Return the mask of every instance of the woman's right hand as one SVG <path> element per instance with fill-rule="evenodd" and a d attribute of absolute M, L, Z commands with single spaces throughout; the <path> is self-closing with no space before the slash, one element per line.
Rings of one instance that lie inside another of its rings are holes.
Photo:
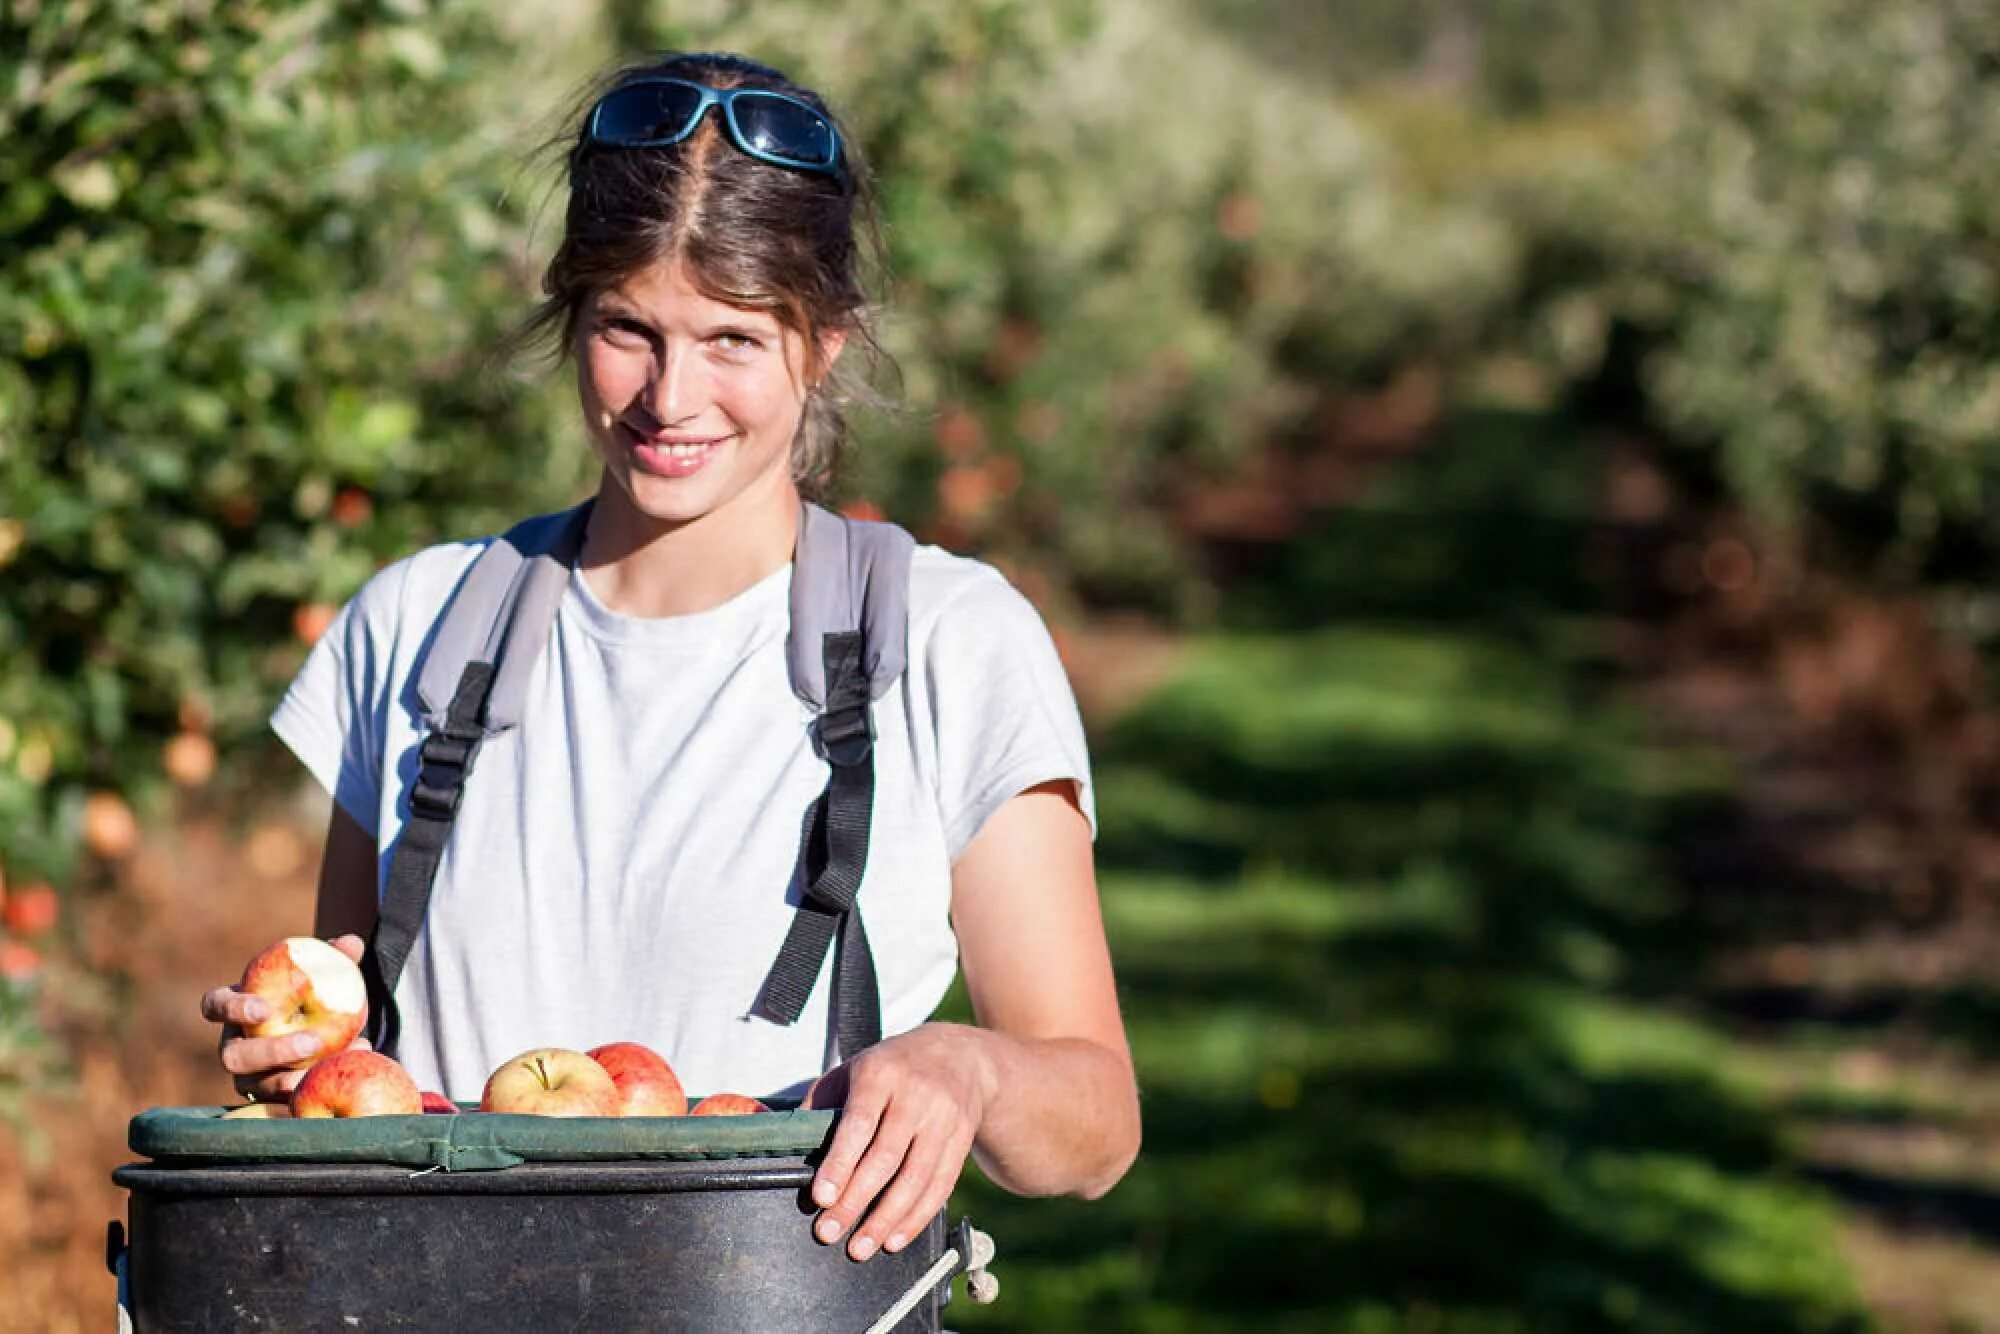
<path fill-rule="evenodd" d="M 320 1052 L 318 1038 L 299 1033 L 269 1038 L 244 1037 L 241 1026 L 259 1022 L 269 1014 L 265 1002 L 232 985 L 212 989 L 203 995 L 200 1008 L 205 1019 L 222 1025 L 218 1048 L 222 1066 L 234 1077 L 236 1092 L 254 1101 L 284 1101 L 305 1072 L 294 1065 L 332 1053 Z M 354 933 L 330 938 L 329 943 L 359 964 L 365 947 L 362 937 Z M 371 1045 L 365 1037 L 356 1037 L 348 1049 L 369 1049 Z"/>

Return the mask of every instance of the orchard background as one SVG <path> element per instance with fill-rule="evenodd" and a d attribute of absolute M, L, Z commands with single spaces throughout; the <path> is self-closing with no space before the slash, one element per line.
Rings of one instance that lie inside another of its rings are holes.
<path fill-rule="evenodd" d="M 2000 416 L 2000 5 L 1989 0 L 1791 0 L 1702 8 L 1645 0 L 1041 0 L 523 4 L 23 0 L 0 20 L 0 1209 L 1 1328 L 99 1328 L 112 1298 L 98 1255 L 126 1118 L 144 1105 L 224 1096 L 194 997 L 308 914 L 323 804 L 262 723 L 330 612 L 385 560 L 575 499 L 591 482 L 567 376 L 497 350 L 532 301 L 561 207 L 551 141 L 582 80 L 618 54 L 662 46 L 737 48 L 797 72 L 843 107 L 884 182 L 889 410 L 866 415 L 841 496 L 1002 565 L 1053 624 L 1090 718 L 1102 792 L 1104 896 L 1146 1095 L 1148 1151 L 1122 1188 L 1096 1205 L 1005 1200 L 969 1173 L 963 1204 L 1000 1236 L 1007 1294 L 966 1329 L 2000 1329 L 2000 1304 L 2000 722 L 1992 692 Z"/>

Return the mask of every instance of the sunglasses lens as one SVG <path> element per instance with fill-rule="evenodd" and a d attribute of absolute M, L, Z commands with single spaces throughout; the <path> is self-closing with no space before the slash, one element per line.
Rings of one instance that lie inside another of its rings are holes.
<path fill-rule="evenodd" d="M 600 102 L 595 123 L 595 137 L 610 144 L 638 144 L 673 141 L 685 135 L 701 99 L 700 90 L 689 86 L 671 83 L 646 83 L 614 91 Z"/>
<path fill-rule="evenodd" d="M 830 123 L 803 105 L 780 96 L 746 92 L 737 94 L 732 107 L 737 126 L 748 148 L 781 160 L 807 166 L 824 167 L 834 164 L 836 139 Z"/>

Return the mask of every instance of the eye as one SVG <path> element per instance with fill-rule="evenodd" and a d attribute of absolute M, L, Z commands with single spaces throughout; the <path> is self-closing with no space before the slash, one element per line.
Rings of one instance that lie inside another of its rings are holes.
<path fill-rule="evenodd" d="M 713 335 L 711 340 L 714 345 L 724 352 L 743 353 L 754 351 L 762 347 L 762 341 L 754 335 L 740 330 L 724 330 Z"/>
<path fill-rule="evenodd" d="M 644 325 L 635 320 L 621 317 L 601 317 L 596 324 L 597 332 L 616 335 L 626 339 L 650 339 L 651 331 Z"/>

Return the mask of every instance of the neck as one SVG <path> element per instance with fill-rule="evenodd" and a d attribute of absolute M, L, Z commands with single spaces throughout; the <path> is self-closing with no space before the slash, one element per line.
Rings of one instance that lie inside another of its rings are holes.
<path fill-rule="evenodd" d="M 792 559 L 797 537 L 800 499 L 788 479 L 780 494 L 758 497 L 754 503 L 730 505 L 685 522 L 663 522 L 639 512 L 609 476 L 601 482 L 578 562 L 593 594 L 611 611 L 637 617 L 669 617 L 715 608 L 756 584 Z"/>

